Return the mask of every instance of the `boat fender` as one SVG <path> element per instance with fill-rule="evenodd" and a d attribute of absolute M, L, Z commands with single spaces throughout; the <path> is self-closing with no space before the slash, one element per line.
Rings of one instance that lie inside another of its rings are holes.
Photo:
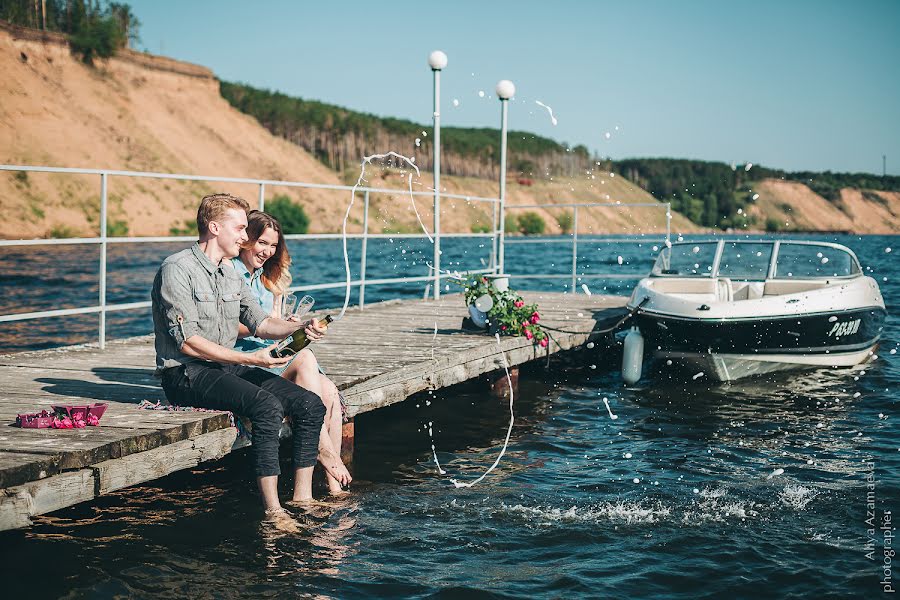
<path fill-rule="evenodd" d="M 644 347 L 644 339 L 637 327 L 633 327 L 625 337 L 622 364 L 622 376 L 624 381 L 628 384 L 634 384 L 641 378 Z"/>

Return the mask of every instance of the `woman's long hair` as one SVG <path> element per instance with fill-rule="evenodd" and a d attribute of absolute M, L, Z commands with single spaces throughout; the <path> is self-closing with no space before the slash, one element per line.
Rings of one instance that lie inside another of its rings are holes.
<path fill-rule="evenodd" d="M 246 230 L 249 239 L 244 247 L 250 248 L 260 238 L 267 228 L 271 228 L 278 234 L 278 241 L 275 253 L 263 264 L 261 280 L 267 289 L 278 295 L 284 294 L 292 281 L 290 271 L 291 259 L 285 241 L 280 224 L 274 217 L 267 213 L 257 210 L 251 210 L 248 214 L 248 225 Z"/>

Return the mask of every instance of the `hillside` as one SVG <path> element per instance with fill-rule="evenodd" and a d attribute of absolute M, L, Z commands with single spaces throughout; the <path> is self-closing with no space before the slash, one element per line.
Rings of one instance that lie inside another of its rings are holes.
<path fill-rule="evenodd" d="M 844 231 L 865 234 L 895 234 L 900 232 L 900 192 L 846 188 L 840 189 L 838 198 L 833 202 L 813 191 L 805 184 L 777 179 L 765 179 L 755 185 L 753 189 L 760 196 L 747 211 L 757 217 L 757 221 L 764 224 L 768 220 L 774 220 L 780 230 L 797 229 L 807 231 Z"/>
<path fill-rule="evenodd" d="M 60 35 L 0 26 L 0 71 L 0 159 L 3 163 L 131 170 L 307 181 L 330 184 L 341 183 L 341 177 L 301 148 L 265 130 L 256 120 L 236 110 L 219 95 L 219 82 L 206 68 L 125 50 L 92 69 L 71 55 Z M 88 176 L 1 173 L 0 200 L 6 218 L 0 224 L 0 236 L 10 238 L 89 236 L 98 234 L 100 177 Z M 216 189 L 237 193 L 254 202 L 258 193 L 256 186 L 207 184 L 113 177 L 109 184 L 111 232 L 115 235 L 161 235 L 193 219 L 198 198 Z M 585 177 L 521 186 L 510 179 L 510 202 L 579 201 L 649 200 L 649 196 L 620 179 L 603 184 Z M 345 191 L 268 189 L 268 195 L 287 194 L 303 205 L 311 219 L 310 231 L 338 232 L 349 195 Z M 416 220 L 405 198 L 373 197 L 372 231 L 413 231 Z M 663 209 L 645 209 L 630 218 L 607 210 L 580 215 L 582 231 L 624 231 L 631 223 L 649 223 L 647 213 L 655 212 L 658 222 Z M 442 222 L 446 230 L 467 232 L 483 227 L 488 217 L 481 209 L 443 204 Z M 494 180 L 444 176 L 444 189 L 473 195 L 496 196 L 498 187 Z M 403 188 L 405 182 L 396 171 L 369 172 L 369 184 Z M 363 210 L 359 202 L 350 220 L 350 230 L 359 230 Z M 423 198 L 418 204 L 427 224 L 430 220 L 429 200 Z M 428 190 L 432 175 L 424 171 L 416 189 Z M 545 213 L 549 232 L 559 229 L 553 217 Z M 682 232 L 695 229 L 683 220 Z"/>
<path fill-rule="evenodd" d="M 5 74 L 0 83 L 0 159 L 5 163 L 218 175 L 222 176 L 312 180 L 324 183 L 338 183 L 338 176 L 297 147 L 266 132 L 252 119 L 235 110 L 219 95 L 218 82 L 208 69 L 124 50 L 95 70 L 73 57 L 58 35 L 44 34 L 47 41 L 21 39 L 13 32 L 0 29 L 0 70 Z M 51 234 L 96 235 L 99 210 L 99 176 L 85 176 L 0 173 L 0 190 L 5 218 L 0 225 L 2 237 L 39 237 Z M 213 190 L 209 185 L 143 179 L 110 179 L 110 221 L 124 222 L 130 235 L 166 234 L 170 227 L 194 216 L 198 197 Z M 258 192 L 245 186 L 216 185 L 215 189 L 227 189 L 254 199 Z M 311 204 L 325 203 L 329 198 L 315 190 L 305 193 Z"/>
<path fill-rule="evenodd" d="M 215 176 L 267 178 L 333 184 L 354 182 L 359 173 L 349 158 L 337 161 L 309 152 L 267 128 L 223 98 L 218 79 L 204 67 L 123 49 L 115 57 L 90 67 L 71 55 L 63 36 L 0 24 L 0 161 L 7 163 L 181 173 Z M 829 198 L 819 196 L 803 183 L 772 178 L 753 182 L 748 175 L 742 183 L 753 187 L 759 198 L 751 201 L 746 190 L 732 199 L 716 189 L 721 206 L 744 207 L 753 220 L 748 229 L 761 230 L 772 223 L 782 229 L 857 231 L 861 233 L 894 233 L 900 231 L 900 192 L 815 187 Z M 6 218 L 0 224 L 0 236 L 10 238 L 92 236 L 98 234 L 99 176 L 1 173 L 0 200 Z M 160 235 L 183 229 L 194 217 L 198 198 L 207 193 L 222 190 L 240 194 L 255 204 L 258 187 L 112 177 L 109 186 L 111 235 Z M 653 189 L 659 182 L 640 171 L 641 161 L 663 163 L 660 159 L 635 159 L 628 170 L 608 161 L 574 176 L 547 175 L 524 178 L 517 176 L 514 165 L 540 159 L 541 148 L 553 141 L 534 138 L 519 156 L 510 150 L 509 204 L 584 202 L 656 202 L 635 180 Z M 664 231 L 664 208 L 606 208 L 579 211 L 580 233 L 658 233 Z M 267 188 L 267 197 L 286 195 L 306 208 L 313 232 L 337 232 L 349 197 L 347 192 Z M 406 196 L 373 195 L 370 231 L 404 232 L 417 230 L 416 218 Z M 443 203 L 442 222 L 445 231 L 465 232 L 486 230 L 491 218 L 488 205 L 448 201 Z M 478 177 L 443 174 L 442 187 L 449 192 L 481 196 L 497 195 L 495 160 L 479 159 L 489 169 Z M 406 180 L 399 170 L 372 167 L 367 172 L 368 185 L 403 189 Z M 546 223 L 546 233 L 562 233 L 570 210 L 535 209 Z M 704 229 L 673 210 L 672 232 L 687 233 Z M 404 146 L 424 169 L 431 157 L 427 143 L 418 148 L 406 138 Z M 673 207 L 705 211 L 704 201 L 695 196 L 676 198 Z M 350 218 L 349 230 L 359 232 L 363 217 L 359 201 Z M 416 202 L 423 219 L 430 229 L 430 199 L 423 197 Z M 427 192 L 433 178 L 424 170 L 414 187 Z M 397 150 L 384 139 L 370 151 Z M 357 150 L 369 150 L 368 142 L 356 137 Z M 744 229 L 733 213 L 729 223 Z M 325 163 L 345 166 L 340 172 Z M 712 163 L 715 174 L 725 166 Z M 352 115 L 353 128 L 362 122 Z M 549 161 L 559 148 L 550 148 Z M 688 169 L 686 177 L 698 177 Z"/>

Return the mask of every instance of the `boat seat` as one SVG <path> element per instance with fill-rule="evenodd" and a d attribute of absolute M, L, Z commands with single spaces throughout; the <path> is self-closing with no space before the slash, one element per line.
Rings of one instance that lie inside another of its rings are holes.
<path fill-rule="evenodd" d="M 748 300 L 758 299 L 764 297 L 765 286 L 765 282 L 748 282 L 746 286 L 747 293 L 745 298 Z"/>
<path fill-rule="evenodd" d="M 763 296 L 764 288 L 764 282 L 758 281 L 739 281 L 735 282 L 732 282 L 732 299 L 735 301 L 739 301 L 759 299 Z"/>

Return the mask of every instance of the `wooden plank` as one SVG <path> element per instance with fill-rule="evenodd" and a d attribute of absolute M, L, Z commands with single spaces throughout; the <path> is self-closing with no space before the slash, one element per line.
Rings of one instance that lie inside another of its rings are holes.
<path fill-rule="evenodd" d="M 34 480 L 42 479 L 59 472 L 59 462 L 58 457 L 20 452 L 0 452 L 0 488 L 4 488 Z"/>
<path fill-rule="evenodd" d="M 102 462 L 91 467 L 0 490 L 0 530 L 31 526 L 31 516 L 43 514 L 82 502 L 92 500 L 98 495 L 161 477 L 177 470 L 194 467 L 201 462 L 219 458 L 230 452 L 237 432 L 232 428 L 209 433 L 162 448 L 136 454 L 120 459 Z"/>
<path fill-rule="evenodd" d="M 92 344 L 68 348 L 0 355 L 0 422 L 11 422 L 19 412 L 34 412 L 54 404 L 79 404 L 101 400 L 111 403 L 101 427 L 78 430 L 28 430 L 0 426 L 0 488 L 0 528 L 28 525 L 32 516 L 93 498 L 98 491 L 105 492 L 142 482 L 223 454 L 231 449 L 235 433 L 225 413 L 138 410 L 135 405 L 142 399 L 164 400 L 164 395 L 154 374 L 155 351 L 152 335 L 109 342 L 105 351 Z M 459 330 L 466 312 L 461 294 L 445 295 L 440 301 L 395 300 L 348 310 L 344 319 L 333 324 L 326 339 L 311 348 L 348 399 L 350 416 L 399 402 L 419 391 L 449 386 L 503 368 L 501 349 L 510 367 L 580 345 L 600 335 L 597 330 L 624 314 L 625 297 L 524 292 L 526 302 L 538 302 L 543 323 L 555 340 L 545 350 L 522 338 L 503 337 L 500 344 L 484 332 Z M 318 316 L 336 313 L 335 309 L 314 313 Z"/>

